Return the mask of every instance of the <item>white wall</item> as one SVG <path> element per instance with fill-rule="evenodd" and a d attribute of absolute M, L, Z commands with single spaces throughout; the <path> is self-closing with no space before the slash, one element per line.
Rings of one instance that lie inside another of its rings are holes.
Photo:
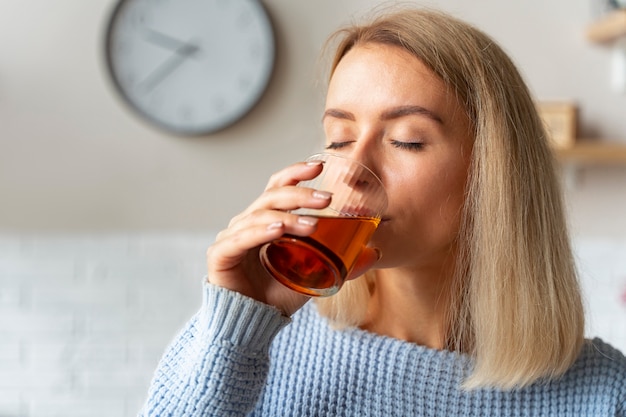
<path fill-rule="evenodd" d="M 204 251 L 219 230 L 260 192 L 271 172 L 316 150 L 320 139 L 319 117 L 323 95 L 316 84 L 316 58 L 327 33 L 379 2 L 371 0 L 265 0 L 276 26 L 278 49 L 277 71 L 263 100 L 240 124 L 213 136 L 191 139 L 171 136 L 154 129 L 128 112 L 112 91 L 103 64 L 103 38 L 107 16 L 116 0 L 0 0 L 0 417 L 135 415 L 158 357 L 176 330 L 199 305 L 199 283 L 204 273 Z M 440 7 L 477 24 L 501 42 L 521 68 L 538 99 L 568 98 L 579 102 L 582 136 L 626 142 L 626 96 L 610 91 L 608 49 L 589 44 L 584 37 L 585 27 L 593 17 L 591 0 L 477 0 L 442 0 L 416 3 Z M 577 256 L 589 311 L 588 335 L 599 335 L 626 351 L 626 217 L 626 167 L 593 167 L 580 171 L 575 186 L 566 190 Z"/>
<path fill-rule="evenodd" d="M 278 46 L 278 60 L 275 76 L 260 105 L 239 124 L 223 132 L 203 138 L 179 138 L 162 133 L 131 114 L 112 91 L 103 63 L 103 39 L 108 15 L 116 0 L 0 0 L 0 206 L 0 229 L 25 230 L 218 230 L 261 191 L 270 173 L 309 154 L 320 142 L 321 89 L 316 86 L 316 61 L 321 44 L 330 31 L 379 2 L 371 0 L 265 1 L 275 22 Z M 472 1 L 444 0 L 418 3 L 437 6 L 475 23 L 499 40 L 519 64 L 537 98 L 567 98 L 580 102 L 582 135 L 626 141 L 626 96 L 611 92 L 609 78 L 610 50 L 587 43 L 583 33 L 592 16 L 590 0 Z M 626 206 L 626 194 L 614 187 L 626 184 L 626 169 L 607 173 L 598 171 L 598 181 L 587 185 L 594 190 L 594 210 L 575 212 L 577 222 L 585 232 L 610 222 L 610 230 L 626 236 L 626 215 L 618 218 L 603 210 L 610 206 Z M 586 187 L 574 191 L 575 202 L 579 193 L 585 197 Z"/>
<path fill-rule="evenodd" d="M 0 236 L 0 417 L 102 417 L 135 416 L 146 397 L 149 381 L 166 345 L 182 325 L 197 309 L 201 300 L 201 283 L 205 269 L 203 257 L 207 243 L 213 240 L 212 235 L 189 234 L 115 234 L 102 235 Z"/>

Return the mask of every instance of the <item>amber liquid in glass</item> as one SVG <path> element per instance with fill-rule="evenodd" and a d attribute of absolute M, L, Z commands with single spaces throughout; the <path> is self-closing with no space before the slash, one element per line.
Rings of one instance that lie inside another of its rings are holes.
<path fill-rule="evenodd" d="M 307 237 L 294 236 L 287 234 L 265 246 L 262 251 L 261 258 L 266 269 L 280 282 L 292 289 L 305 294 L 317 296 L 326 296 L 336 293 L 352 268 L 360 252 L 372 235 L 380 222 L 380 218 L 364 217 L 319 217 L 317 228 L 313 234 Z"/>

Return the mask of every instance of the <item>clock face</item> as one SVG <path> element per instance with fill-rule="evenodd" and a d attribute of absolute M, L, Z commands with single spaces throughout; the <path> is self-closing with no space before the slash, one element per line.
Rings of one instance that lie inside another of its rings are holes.
<path fill-rule="evenodd" d="M 223 129 L 240 119 L 258 102 L 268 83 L 273 69 L 275 53 L 274 37 L 271 22 L 259 0 L 120 0 L 111 16 L 106 39 L 106 58 L 113 82 L 127 103 L 146 119 L 171 132 L 187 135 L 199 135 Z"/>

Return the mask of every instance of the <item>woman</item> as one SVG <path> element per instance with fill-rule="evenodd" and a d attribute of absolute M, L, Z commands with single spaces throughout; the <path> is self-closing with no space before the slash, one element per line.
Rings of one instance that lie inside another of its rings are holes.
<path fill-rule="evenodd" d="M 318 416 L 370 415 L 513 416 L 529 415 L 626 416 L 626 358 L 601 340 L 585 341 L 582 305 L 554 165 L 543 128 L 530 95 L 516 68 L 494 41 L 475 28 L 442 13 L 417 9 L 404 9 L 338 32 L 323 121 L 327 150 L 361 160 L 381 177 L 389 196 L 389 209 L 345 287 L 335 296 L 307 303 L 308 298 L 285 288 L 265 273 L 258 262 L 258 247 L 284 233 L 310 235 L 315 228 L 315 219 L 288 213 L 295 207 L 326 207 L 332 196 L 293 185 L 320 174 L 320 165 L 300 163 L 281 170 L 271 178 L 264 193 L 222 231 L 208 251 L 208 276 L 202 307 L 173 342 L 159 365 L 143 412 L 145 416 L 224 416 L 235 415 Z"/>

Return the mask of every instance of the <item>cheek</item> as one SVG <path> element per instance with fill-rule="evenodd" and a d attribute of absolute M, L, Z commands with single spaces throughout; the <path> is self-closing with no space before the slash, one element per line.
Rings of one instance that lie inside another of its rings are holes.
<path fill-rule="evenodd" d="M 430 175 L 422 175 L 416 174 L 412 180 L 407 178 L 396 183 L 398 202 L 408 213 L 416 227 L 430 234 L 443 236 L 456 235 L 458 231 L 461 215 L 465 200 L 466 170 L 462 168 L 453 169 L 429 170 Z"/>
<path fill-rule="evenodd" d="M 429 206 L 445 206 L 450 204 L 454 205 L 463 200 L 467 175 L 465 169 L 457 166 L 453 168 L 424 166 L 419 170 L 414 170 L 409 174 L 400 176 L 391 174 L 388 186 L 389 192 L 394 194 L 399 200 L 406 201 L 411 200 L 414 207 Z"/>
<path fill-rule="evenodd" d="M 432 220 L 437 221 L 441 224 L 439 232 L 442 239 L 449 240 L 455 239 L 458 235 L 465 201 L 466 171 L 454 171 L 448 173 L 441 186 L 438 192 L 438 207 L 432 207 L 438 212 L 433 214 L 438 216 Z"/>

